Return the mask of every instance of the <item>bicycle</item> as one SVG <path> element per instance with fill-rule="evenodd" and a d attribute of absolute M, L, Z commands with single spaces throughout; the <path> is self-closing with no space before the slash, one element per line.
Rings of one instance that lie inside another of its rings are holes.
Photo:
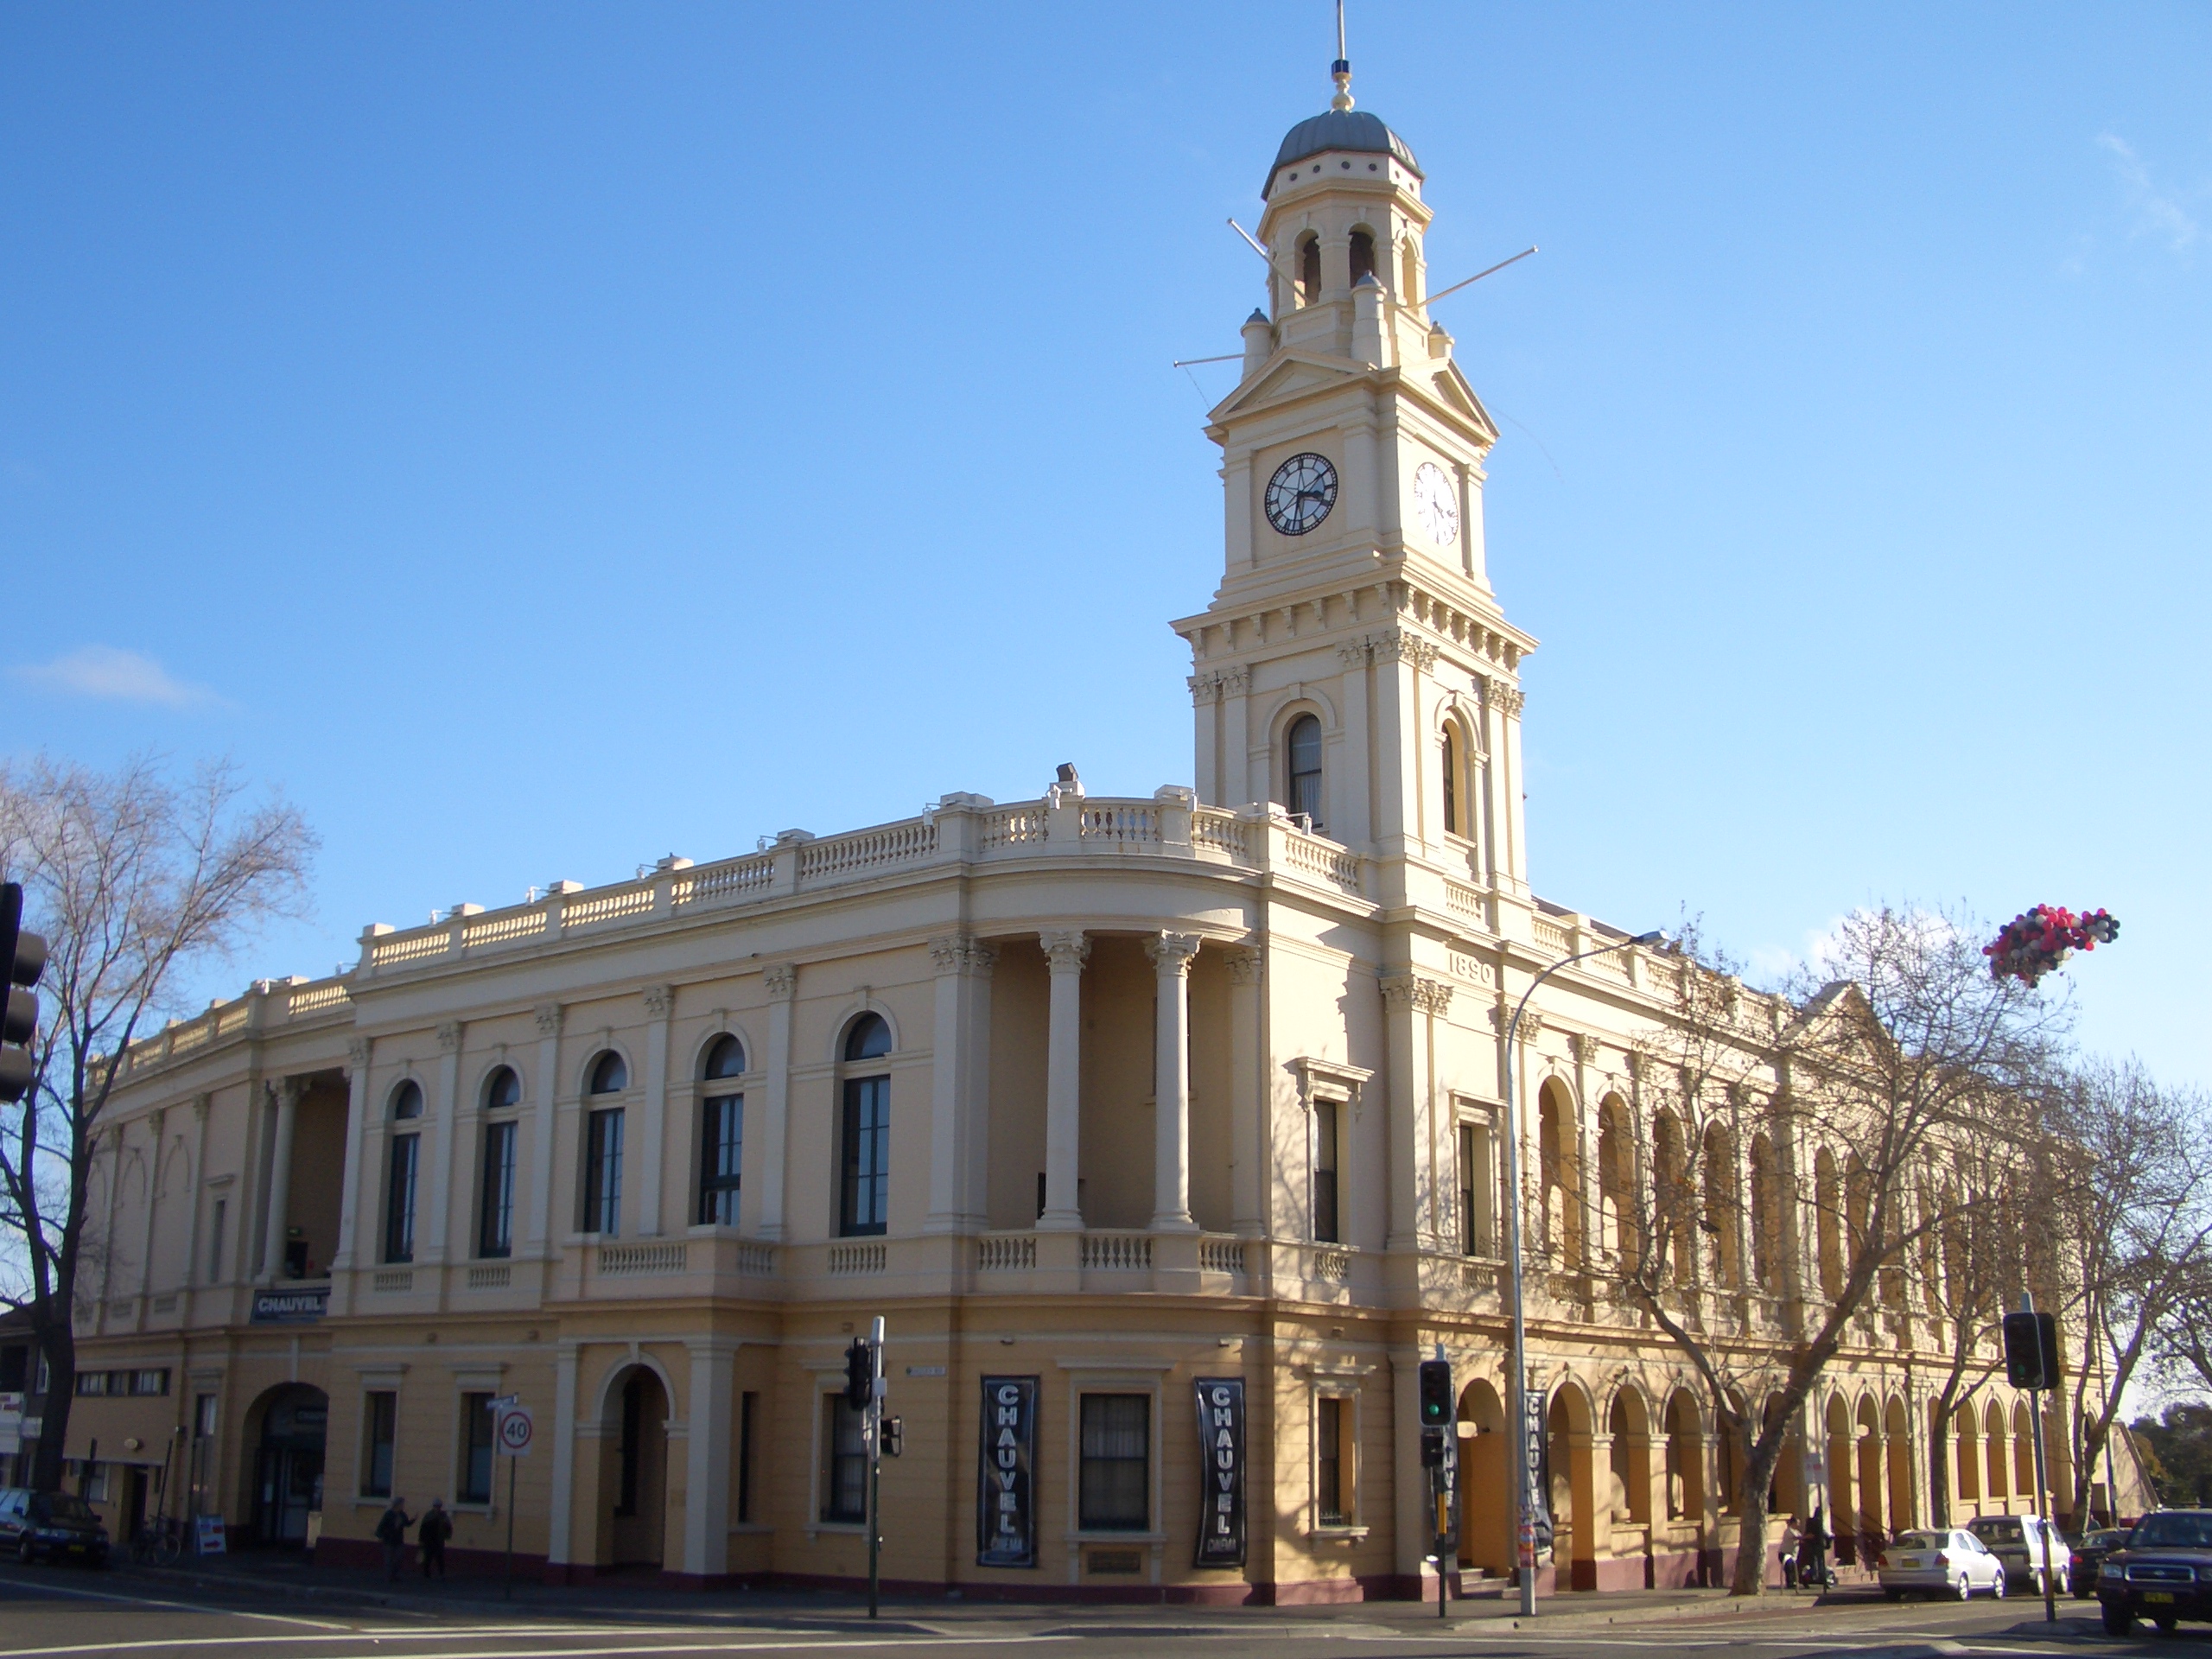
<path fill-rule="evenodd" d="M 162 1567 L 175 1566 L 184 1552 L 184 1530 L 182 1522 L 175 1517 L 160 1516 L 143 1522 L 130 1543 L 130 1556 L 134 1564 Z"/>

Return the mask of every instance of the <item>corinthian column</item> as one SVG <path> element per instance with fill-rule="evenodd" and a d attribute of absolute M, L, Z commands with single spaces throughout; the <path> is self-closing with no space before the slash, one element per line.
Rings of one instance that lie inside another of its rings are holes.
<path fill-rule="evenodd" d="M 1039 1230 L 1081 1230 L 1084 1224 L 1077 1200 L 1079 1171 L 1081 976 L 1090 947 L 1083 931 L 1071 930 L 1044 932 L 1039 938 L 1048 959 L 1050 979 L 1046 1102 L 1046 1205 L 1036 1224 Z"/>
<path fill-rule="evenodd" d="M 288 1077 L 278 1084 L 276 1127 L 264 1232 L 263 1262 L 258 1282 L 269 1283 L 283 1274 L 284 1265 L 284 1249 L 287 1236 L 292 1154 L 301 1084 Z"/>
<path fill-rule="evenodd" d="M 1200 943 L 1198 936 L 1162 932 L 1145 944 L 1157 972 L 1155 1061 L 1155 1211 L 1150 1224 L 1153 1231 L 1198 1231 L 1189 1205 L 1189 1098 L 1188 972 Z"/>

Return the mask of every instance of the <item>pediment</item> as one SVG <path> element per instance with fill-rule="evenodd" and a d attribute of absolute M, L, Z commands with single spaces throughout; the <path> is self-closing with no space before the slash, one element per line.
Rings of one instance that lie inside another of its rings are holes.
<path fill-rule="evenodd" d="M 1431 389 L 1438 400 L 1452 411 L 1478 424 L 1488 434 L 1490 442 L 1496 442 L 1498 429 L 1456 362 L 1447 360 L 1429 378 Z"/>
<path fill-rule="evenodd" d="M 1319 389 L 1338 385 L 1371 372 L 1366 365 L 1346 359 L 1296 352 L 1279 353 L 1253 381 L 1240 387 L 1210 412 L 1210 419 L 1217 422 L 1257 411 L 1279 403 L 1291 401 Z"/>

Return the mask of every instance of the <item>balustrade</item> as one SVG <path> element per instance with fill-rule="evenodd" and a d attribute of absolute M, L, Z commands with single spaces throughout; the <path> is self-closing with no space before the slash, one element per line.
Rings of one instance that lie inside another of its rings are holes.
<path fill-rule="evenodd" d="M 833 1277 L 883 1274 L 887 1268 L 887 1247 L 884 1242 L 832 1244 L 828 1252 L 828 1271 Z"/>
<path fill-rule="evenodd" d="M 597 1249 L 596 1268 L 601 1276 L 632 1276 L 671 1274 L 684 1272 L 687 1263 L 686 1245 L 680 1242 L 600 1245 Z"/>
<path fill-rule="evenodd" d="M 1148 1270 L 1152 1265 L 1152 1239 L 1149 1234 L 1135 1232 L 1086 1232 L 1081 1241 L 1080 1265 L 1084 1270 L 1127 1271 Z"/>

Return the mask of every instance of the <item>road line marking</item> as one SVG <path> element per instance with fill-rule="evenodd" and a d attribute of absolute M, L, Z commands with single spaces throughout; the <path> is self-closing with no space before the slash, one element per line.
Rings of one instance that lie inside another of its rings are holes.
<path fill-rule="evenodd" d="M 537 1647 L 501 1651 L 467 1648 L 414 1656 L 417 1659 L 625 1659 L 631 1656 L 702 1652 L 729 1653 L 785 1649 L 802 1645 L 812 1648 L 871 1648 L 893 1646 L 993 1645 L 1071 1641 L 1083 1638 L 1045 1635 L 931 1637 L 890 1636 L 821 1638 L 813 1633 L 796 1633 L 782 1640 L 740 1642 L 704 1640 L 685 1643 L 631 1643 L 623 1645 L 551 1649 Z M 398 1633 L 350 1630 L 325 1637 L 185 1638 L 172 1642 L 104 1643 L 59 1647 L 0 1649 L 0 1659 L 35 1659 L 35 1656 L 261 1643 L 284 1640 L 357 1641 L 367 1645 L 391 1642 Z M 441 1630 L 399 1637 L 412 1641 L 450 1639 L 465 1632 Z M 688 1628 L 665 1632 L 672 1637 L 707 1634 Z"/>
<path fill-rule="evenodd" d="M 208 1613 L 303 1625 L 326 1630 L 345 1630 L 349 1628 L 329 1621 L 257 1612 L 229 1608 L 212 1608 L 151 1598 L 80 1589 L 10 1577 L 0 1579 L 0 1589 L 22 1589 L 29 1593 L 43 1592 L 194 1613 Z"/>

